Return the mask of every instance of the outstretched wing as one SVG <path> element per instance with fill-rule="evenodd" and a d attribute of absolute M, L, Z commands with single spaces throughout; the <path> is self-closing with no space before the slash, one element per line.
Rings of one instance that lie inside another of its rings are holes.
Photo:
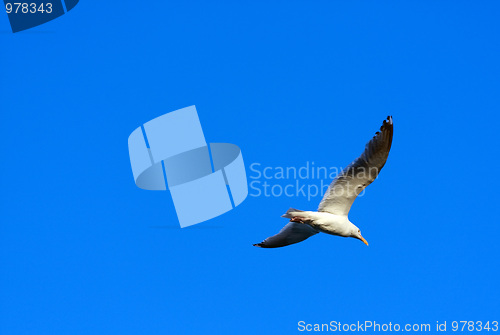
<path fill-rule="evenodd" d="M 365 151 L 355 160 L 342 171 L 333 181 L 324 196 L 318 208 L 318 212 L 326 212 L 339 215 L 347 215 L 356 197 L 370 184 L 374 181 L 385 164 L 391 147 L 393 135 L 393 121 L 391 116 L 388 116 L 381 127 L 379 132 L 366 144 Z"/>
<path fill-rule="evenodd" d="M 255 246 L 263 248 L 274 248 L 281 247 L 300 242 L 318 233 L 319 232 L 307 224 L 299 223 L 290 221 L 287 225 L 282 228 L 279 233 L 273 236 L 269 237 L 262 242 L 254 245 Z"/>

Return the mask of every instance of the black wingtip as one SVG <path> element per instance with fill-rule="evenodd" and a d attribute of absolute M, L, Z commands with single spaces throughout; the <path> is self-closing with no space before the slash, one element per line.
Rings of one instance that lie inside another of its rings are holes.
<path fill-rule="evenodd" d="M 387 116 L 387 117 L 383 122 L 382 127 L 381 125 L 380 130 L 375 133 L 375 136 L 379 136 L 382 131 L 382 133 L 389 128 L 391 128 L 393 125 L 393 121 L 392 116 Z"/>
<path fill-rule="evenodd" d="M 392 116 L 387 116 L 387 117 L 383 122 L 382 126 L 381 126 L 380 130 L 383 130 L 384 127 L 392 126 L 393 125 L 393 121 Z"/>

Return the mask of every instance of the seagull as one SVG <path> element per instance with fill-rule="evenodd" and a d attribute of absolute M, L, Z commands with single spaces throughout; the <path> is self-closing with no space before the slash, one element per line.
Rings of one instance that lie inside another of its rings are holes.
<path fill-rule="evenodd" d="M 359 228 L 348 220 L 348 214 L 355 199 L 364 189 L 374 181 L 385 164 L 391 147 L 393 135 L 393 121 L 392 116 L 388 116 L 374 136 L 366 145 L 364 152 L 344 169 L 339 174 L 333 181 L 325 193 L 317 211 L 306 211 L 290 208 L 282 217 L 290 219 L 289 223 L 283 227 L 279 233 L 253 246 L 264 248 L 276 248 L 298 243 L 320 232 L 332 235 L 357 238 L 368 245 Z"/>

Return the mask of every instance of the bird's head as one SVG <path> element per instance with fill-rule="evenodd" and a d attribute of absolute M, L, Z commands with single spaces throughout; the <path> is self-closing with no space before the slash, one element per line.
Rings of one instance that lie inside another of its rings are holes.
<path fill-rule="evenodd" d="M 369 245 L 367 241 L 362 237 L 360 229 L 353 225 L 354 226 L 351 232 L 351 237 L 357 238 L 358 239 L 365 243 L 367 246 Z"/>

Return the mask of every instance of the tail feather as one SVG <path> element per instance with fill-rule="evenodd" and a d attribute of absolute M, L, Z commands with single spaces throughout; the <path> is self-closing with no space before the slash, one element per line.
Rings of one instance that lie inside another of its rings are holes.
<path fill-rule="evenodd" d="M 293 212 L 304 212 L 303 210 L 299 210 L 294 208 L 289 208 L 286 213 L 281 216 L 282 217 L 287 218 L 291 218 L 294 216 L 290 214 Z"/>

